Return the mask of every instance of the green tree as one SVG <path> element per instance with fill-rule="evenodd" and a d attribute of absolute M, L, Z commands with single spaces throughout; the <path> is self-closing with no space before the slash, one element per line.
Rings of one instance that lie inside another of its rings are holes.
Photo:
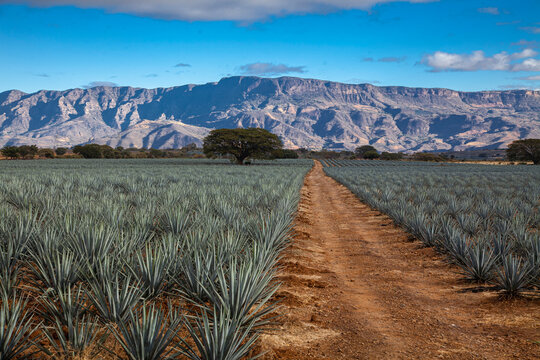
<path fill-rule="evenodd" d="M 61 156 L 66 154 L 67 152 L 67 148 L 60 147 L 55 150 L 56 155 Z"/>
<path fill-rule="evenodd" d="M 274 152 L 274 157 L 277 159 L 297 159 L 299 156 L 297 152 L 291 149 L 280 149 Z"/>
<path fill-rule="evenodd" d="M 383 160 L 399 160 L 403 159 L 403 155 L 402 153 L 398 153 L 382 152 L 380 156 L 380 159 Z"/>
<path fill-rule="evenodd" d="M 160 158 L 165 157 L 166 153 L 163 151 L 158 149 L 150 148 L 148 156 L 151 158 Z"/>
<path fill-rule="evenodd" d="M 103 158 L 103 151 L 101 145 L 95 144 L 89 144 L 85 145 L 78 145 L 73 148 L 73 152 L 82 156 L 85 158 Z"/>
<path fill-rule="evenodd" d="M 50 158 L 54 158 L 55 154 L 55 152 L 51 149 L 47 148 L 43 148 L 38 150 L 38 155 L 41 157 Z"/>
<path fill-rule="evenodd" d="M 256 128 L 248 128 L 246 129 L 220 129 L 212 130 L 203 142 L 203 150 L 206 156 L 211 157 L 217 156 L 230 155 L 234 157 L 237 164 L 243 164 L 245 159 L 252 158 L 272 158 L 275 151 L 282 149 L 283 145 L 279 137 L 264 129 Z"/>
<path fill-rule="evenodd" d="M 540 164 L 540 139 L 526 139 L 524 140 L 518 140 L 511 143 L 508 147 L 506 151 L 508 159 L 512 161 L 532 161 L 536 165 Z"/>
<path fill-rule="evenodd" d="M 12 159 L 20 157 L 19 156 L 19 148 L 15 146 L 5 146 L 1 151 L 2 155 L 4 156 Z"/>
<path fill-rule="evenodd" d="M 103 157 L 108 159 L 119 158 L 121 157 L 121 152 L 118 151 L 107 145 L 101 145 L 101 149 L 102 155 Z"/>
<path fill-rule="evenodd" d="M 376 159 L 380 157 L 379 153 L 375 150 L 372 150 L 365 152 L 362 157 L 365 159 Z"/>
<path fill-rule="evenodd" d="M 357 157 L 364 158 L 365 153 L 372 151 L 377 152 L 377 151 L 373 146 L 369 145 L 366 145 L 358 147 L 355 150 L 355 154 Z"/>
<path fill-rule="evenodd" d="M 31 157 L 35 156 L 38 152 L 39 150 L 37 146 L 35 145 L 23 145 L 18 148 L 19 155 L 23 157 L 23 158 L 27 157 Z"/>
<path fill-rule="evenodd" d="M 413 155 L 413 159 L 417 161 L 428 161 L 441 162 L 446 160 L 445 158 L 439 155 L 431 153 L 416 153 Z"/>

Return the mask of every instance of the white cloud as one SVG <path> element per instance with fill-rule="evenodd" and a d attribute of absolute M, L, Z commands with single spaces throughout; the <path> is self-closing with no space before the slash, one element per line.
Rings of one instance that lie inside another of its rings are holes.
<path fill-rule="evenodd" d="M 475 51 L 470 54 L 464 54 L 448 53 L 440 51 L 425 56 L 421 62 L 430 67 L 430 71 L 438 72 L 439 71 L 477 71 L 482 70 L 505 71 L 540 71 L 540 60 L 532 58 L 539 53 L 529 48 L 519 52 L 510 54 L 506 52 L 497 53 L 492 56 L 486 56 L 483 51 Z"/>
<path fill-rule="evenodd" d="M 521 51 L 522 52 L 515 53 L 511 55 L 510 56 L 512 60 L 516 60 L 534 57 L 535 56 L 539 53 L 534 50 L 529 48 L 527 48 Z"/>
<path fill-rule="evenodd" d="M 521 41 L 515 42 L 510 45 L 515 46 L 517 46 L 529 48 L 536 48 L 540 46 L 540 44 L 539 42 L 534 40 L 530 41 L 524 40 L 522 39 Z"/>
<path fill-rule="evenodd" d="M 495 7 L 483 7 L 485 8 L 480 8 L 479 7 L 478 12 L 483 13 L 494 15 L 499 15 L 500 13 L 499 9 Z"/>
<path fill-rule="evenodd" d="M 502 85 L 498 86 L 499 89 L 508 90 L 527 90 L 530 88 L 527 86 L 516 84 L 508 84 L 506 85 Z"/>
<path fill-rule="evenodd" d="M 533 71 L 535 72 L 540 71 L 540 60 L 531 58 L 529 58 L 520 63 L 516 64 L 512 66 L 512 71 Z"/>
<path fill-rule="evenodd" d="M 532 81 L 540 81 L 540 75 L 535 75 L 531 76 L 523 77 L 517 78 L 521 80 Z"/>
<path fill-rule="evenodd" d="M 382 3 L 397 2 L 424 3 L 437 0 L 0 0 L 0 4 L 26 4 L 38 7 L 65 6 L 73 6 L 85 8 L 103 9 L 112 13 L 124 13 L 157 18 L 196 21 L 200 20 L 205 21 L 223 20 L 244 21 L 253 21 L 275 16 L 281 16 L 291 14 L 314 13 L 325 13 L 342 10 L 361 9 L 368 9 L 374 5 Z"/>
<path fill-rule="evenodd" d="M 116 87 L 119 85 L 113 82 L 103 81 L 94 81 L 84 85 L 82 85 L 82 87 L 88 89 L 96 87 Z"/>
<path fill-rule="evenodd" d="M 540 27 L 523 27 L 519 29 L 535 34 L 540 34 Z"/>
<path fill-rule="evenodd" d="M 305 73 L 305 66 L 289 66 L 284 64 L 280 64 L 264 63 L 258 62 L 260 63 L 253 63 L 244 65 L 239 68 L 243 73 L 247 75 L 268 76 L 272 76 L 291 73 Z"/>

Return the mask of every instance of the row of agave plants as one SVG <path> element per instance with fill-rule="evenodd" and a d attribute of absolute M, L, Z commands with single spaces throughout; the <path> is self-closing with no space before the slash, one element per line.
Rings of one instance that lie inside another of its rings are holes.
<path fill-rule="evenodd" d="M 538 292 L 540 283 L 540 167 L 530 166 L 442 165 L 410 166 L 389 162 L 375 166 L 363 166 L 361 161 L 355 166 L 325 167 L 326 173 L 345 185 L 367 204 L 389 215 L 395 223 L 403 227 L 427 246 L 433 247 L 462 269 L 465 276 L 472 281 L 492 285 L 510 297 L 528 291 Z"/>
<path fill-rule="evenodd" d="M 256 355 L 253 347 L 259 335 L 272 324 L 275 305 L 270 299 L 278 286 L 275 277 L 280 254 L 289 241 L 291 222 L 299 200 L 299 190 L 311 161 L 250 167 L 241 167 L 215 164 L 204 165 L 178 160 L 51 160 L 47 161 L 4 162 L 0 180 L 0 359 L 36 357 L 41 358 L 84 359 L 91 357 L 142 360 L 171 358 L 198 359 L 238 359 Z"/>

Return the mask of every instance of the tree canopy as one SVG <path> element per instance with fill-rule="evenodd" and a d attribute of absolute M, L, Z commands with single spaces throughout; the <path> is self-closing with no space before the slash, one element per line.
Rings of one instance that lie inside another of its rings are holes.
<path fill-rule="evenodd" d="M 212 130 L 203 142 L 203 150 L 206 156 L 210 157 L 219 156 L 230 155 L 234 157 L 237 164 L 243 164 L 245 160 L 251 158 L 256 159 L 273 158 L 276 151 L 282 149 L 283 145 L 278 136 L 264 129 L 258 128 L 249 128 L 245 129 L 220 129 Z"/>
<path fill-rule="evenodd" d="M 509 160 L 514 161 L 531 161 L 536 165 L 540 164 L 540 139 L 526 139 L 524 140 L 518 140 L 511 143 L 508 147 L 506 151 Z"/>
<path fill-rule="evenodd" d="M 355 150 L 355 154 L 357 157 L 364 158 L 364 155 L 367 153 L 373 154 L 373 152 L 377 152 L 377 151 L 373 146 L 369 145 L 366 145 L 358 147 Z"/>
<path fill-rule="evenodd" d="M 39 149 L 36 145 L 24 145 L 20 146 L 7 146 L 1 149 L 2 155 L 9 158 L 17 158 L 21 157 L 26 158 L 33 158 L 37 154 Z"/>

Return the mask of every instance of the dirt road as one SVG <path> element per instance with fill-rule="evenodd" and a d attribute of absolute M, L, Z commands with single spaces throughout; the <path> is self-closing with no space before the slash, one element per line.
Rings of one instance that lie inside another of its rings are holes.
<path fill-rule="evenodd" d="M 283 300 L 280 313 L 284 314 L 280 328 L 262 338 L 261 344 L 267 359 L 540 359 L 540 299 L 523 299 L 501 302 L 494 292 L 474 292 L 474 285 L 463 281 L 456 268 L 449 265 L 431 249 L 424 248 L 391 222 L 389 218 L 363 204 L 346 188 L 324 174 L 321 166 L 318 162 L 306 178 L 295 226 L 297 235 L 283 262 L 282 287 L 276 297 Z"/>

